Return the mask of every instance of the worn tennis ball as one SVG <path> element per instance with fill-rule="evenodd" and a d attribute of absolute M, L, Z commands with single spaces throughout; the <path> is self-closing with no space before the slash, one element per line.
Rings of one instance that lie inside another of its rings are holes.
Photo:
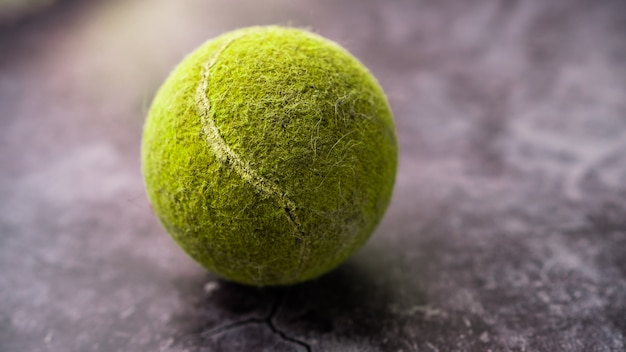
<path fill-rule="evenodd" d="M 338 44 L 313 33 L 299 29 L 269 26 L 245 28 L 227 33 L 205 43 L 185 58 L 166 80 L 154 99 L 144 126 L 142 150 L 142 169 L 149 199 L 161 223 L 183 250 L 208 270 L 229 280 L 259 286 L 292 284 L 317 277 L 339 265 L 367 240 L 381 219 L 390 201 L 397 165 L 397 142 L 392 115 L 383 91 L 365 67 Z"/>

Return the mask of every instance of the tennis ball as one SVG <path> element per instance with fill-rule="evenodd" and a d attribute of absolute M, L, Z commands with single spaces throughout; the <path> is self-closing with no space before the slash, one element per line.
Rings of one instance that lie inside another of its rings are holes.
<path fill-rule="evenodd" d="M 317 277 L 339 265 L 367 240 L 381 219 L 390 200 L 397 166 L 397 142 L 392 115 L 383 91 L 365 67 L 338 44 L 305 30 L 269 26 L 246 28 L 229 32 L 205 43 L 185 58 L 166 80 L 155 97 L 144 126 L 142 148 L 142 169 L 148 196 L 157 216 L 164 227 L 185 252 L 211 272 L 235 282 L 260 286 L 293 284 Z"/>

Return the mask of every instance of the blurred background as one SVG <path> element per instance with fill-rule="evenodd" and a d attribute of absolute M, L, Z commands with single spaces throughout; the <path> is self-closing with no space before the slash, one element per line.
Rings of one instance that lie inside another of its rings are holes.
<path fill-rule="evenodd" d="M 342 1 L 266 0 L 109 0 L 0 0 L 0 351 L 620 351 L 626 349 L 626 3 L 621 0 L 469 0 L 350 0 Z M 395 194 L 385 219 L 366 246 L 340 268 L 312 282 L 286 288 L 252 288 L 221 281 L 204 271 L 181 252 L 154 219 L 143 190 L 139 157 L 142 124 L 152 97 L 171 69 L 190 51 L 212 37 L 237 27 L 278 24 L 308 28 L 340 43 L 368 66 L 386 91 L 396 119 L 401 151 Z"/>

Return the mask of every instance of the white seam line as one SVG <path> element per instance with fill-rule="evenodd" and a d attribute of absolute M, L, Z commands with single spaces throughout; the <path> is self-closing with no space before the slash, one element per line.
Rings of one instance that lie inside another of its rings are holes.
<path fill-rule="evenodd" d="M 230 165 L 235 172 L 244 180 L 249 183 L 260 193 L 266 197 L 275 198 L 283 208 L 289 221 L 296 230 L 299 235 L 303 235 L 301 228 L 301 224 L 296 213 L 296 204 L 284 194 L 278 185 L 260 176 L 227 145 L 215 123 L 211 115 L 210 103 L 207 95 L 209 75 L 209 71 L 215 64 L 220 54 L 234 41 L 243 35 L 239 35 L 229 40 L 213 53 L 202 69 L 201 79 L 196 91 L 196 106 L 202 122 L 203 131 L 207 138 L 207 142 L 214 152 L 217 159 L 222 163 Z"/>

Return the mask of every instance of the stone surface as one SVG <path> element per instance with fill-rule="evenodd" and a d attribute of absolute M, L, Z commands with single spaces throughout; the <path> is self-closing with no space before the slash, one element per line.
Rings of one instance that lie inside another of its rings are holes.
<path fill-rule="evenodd" d="M 60 1 L 46 11 L 0 27 L 0 351 L 463 351 L 624 351 L 626 347 L 626 4 L 621 0 L 453 1 L 294 1 L 119 0 L 115 1 Z M 152 95 L 174 64 L 204 40 L 236 27 L 272 23 L 306 26 L 345 45 L 371 69 L 386 90 L 396 117 L 401 147 L 401 161 L 394 198 L 386 217 L 369 243 L 346 264 L 318 280 L 289 288 L 257 289 L 224 282 L 204 272 L 175 246 L 155 220 L 144 195 L 139 167 L 140 128 Z"/>

